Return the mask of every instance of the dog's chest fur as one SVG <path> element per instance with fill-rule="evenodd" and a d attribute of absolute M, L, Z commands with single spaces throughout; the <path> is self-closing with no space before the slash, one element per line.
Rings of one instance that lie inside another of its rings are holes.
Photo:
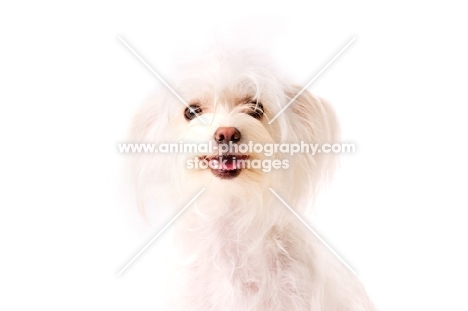
<path fill-rule="evenodd" d="M 191 258 L 187 267 L 186 291 L 192 310 L 311 310 L 313 302 L 310 294 L 323 291 L 311 280 L 320 278 L 312 258 L 312 248 L 306 238 L 311 236 L 304 233 L 298 222 L 284 212 L 284 207 L 274 206 L 273 210 L 264 206 L 244 206 L 230 202 L 229 206 L 218 207 L 221 212 L 217 214 L 216 209 L 210 209 L 213 214 L 203 214 L 201 206 L 186 215 L 179 230 L 184 236 L 183 248 L 186 258 Z"/>

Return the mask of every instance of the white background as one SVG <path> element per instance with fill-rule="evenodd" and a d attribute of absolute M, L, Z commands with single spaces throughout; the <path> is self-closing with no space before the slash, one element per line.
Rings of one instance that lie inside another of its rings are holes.
<path fill-rule="evenodd" d="M 119 278 L 116 273 L 155 234 L 154 230 L 142 229 L 132 215 L 128 190 L 122 183 L 124 156 L 117 152 L 117 143 L 125 141 L 129 122 L 139 103 L 161 84 L 117 39 L 121 35 L 164 77 L 171 81 L 171 69 L 180 57 L 190 56 L 207 43 L 227 42 L 233 46 L 254 45 L 270 52 L 288 75 L 304 85 L 354 36 L 357 41 L 311 86 L 310 91 L 331 100 L 341 120 L 344 141 L 357 143 L 357 154 L 343 156 L 340 169 L 331 188 L 323 195 L 314 217 L 317 230 L 356 271 L 380 310 L 468 310 L 467 227 L 467 89 L 468 71 L 467 20 L 464 6 L 454 2 L 392 1 L 382 5 L 372 1 L 320 3 L 288 1 L 280 7 L 266 2 L 161 2 L 83 1 L 72 4 L 56 1 L 29 2 L 0 5 L 0 185 L 0 310 L 32 310 L 41 307 L 48 310 L 158 310 L 166 269 L 162 266 L 164 237 L 156 242 Z"/>

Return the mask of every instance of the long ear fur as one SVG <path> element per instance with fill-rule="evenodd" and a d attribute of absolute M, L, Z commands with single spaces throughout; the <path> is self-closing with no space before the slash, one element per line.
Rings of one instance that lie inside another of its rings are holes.
<path fill-rule="evenodd" d="M 133 118 L 131 123 L 130 134 L 130 141 L 135 142 L 146 142 L 150 140 L 151 132 L 153 131 L 158 118 L 157 106 L 152 101 L 148 101 L 136 114 Z"/>
<path fill-rule="evenodd" d="M 159 195 L 158 191 L 162 192 L 162 185 L 169 183 L 169 177 L 163 174 L 168 171 L 159 168 L 166 165 L 165 161 L 167 158 L 159 156 L 154 153 L 141 153 L 139 154 L 133 154 L 130 163 L 130 169 L 136 197 L 138 210 L 141 215 L 148 221 L 146 210 L 146 205 L 155 203 L 153 199 Z M 148 99 L 135 115 L 132 120 L 130 129 L 129 138 L 130 143 L 139 144 L 157 144 L 163 142 L 164 138 L 165 128 L 169 119 L 165 114 L 167 110 L 164 104 L 165 100 L 164 94 L 157 94 Z"/>
<path fill-rule="evenodd" d="M 295 142 L 303 142 L 311 144 L 319 144 L 320 148 L 324 143 L 332 144 L 340 142 L 340 132 L 339 123 L 334 110 L 326 100 L 312 95 L 309 91 L 305 90 L 295 100 L 288 109 L 290 109 L 289 116 L 294 135 Z M 292 160 L 295 165 L 300 167 L 296 167 L 291 170 L 298 178 L 291 176 L 292 180 L 307 181 L 306 183 L 297 184 L 296 187 L 302 188 L 303 193 L 308 194 L 307 202 L 297 202 L 301 206 L 308 206 L 310 201 L 313 202 L 319 189 L 330 181 L 335 167 L 338 161 L 338 155 L 331 153 L 302 154 Z M 294 85 L 285 90 L 288 99 L 291 100 L 303 89 Z M 297 209 L 304 211 L 306 207 Z M 302 176 L 297 176 L 297 174 L 302 174 Z"/>

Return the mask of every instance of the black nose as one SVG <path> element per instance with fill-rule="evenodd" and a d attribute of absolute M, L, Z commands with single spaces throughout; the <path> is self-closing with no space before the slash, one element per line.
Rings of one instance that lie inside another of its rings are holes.
<path fill-rule="evenodd" d="M 233 127 L 220 127 L 215 131 L 214 136 L 215 141 L 222 144 L 226 144 L 230 142 L 237 142 L 239 141 L 241 137 L 241 133 L 240 132 L 237 128 Z"/>

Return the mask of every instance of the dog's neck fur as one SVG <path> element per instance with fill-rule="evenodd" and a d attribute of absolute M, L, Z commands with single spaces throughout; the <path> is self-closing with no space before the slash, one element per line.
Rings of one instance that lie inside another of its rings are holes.
<path fill-rule="evenodd" d="M 189 258 L 186 285 L 189 289 L 187 300 L 192 304 L 193 310 L 219 310 L 215 307 L 227 306 L 244 301 L 251 305 L 242 305 L 242 310 L 280 310 L 275 305 L 291 306 L 296 305 L 298 310 L 307 310 L 310 304 L 297 299 L 298 296 L 306 295 L 311 286 L 307 284 L 313 271 L 319 271 L 308 264 L 304 265 L 306 261 L 304 249 L 310 249 L 307 235 L 290 213 L 266 188 L 259 192 L 263 194 L 252 199 L 252 195 L 237 193 L 228 190 L 223 193 L 212 189 L 207 189 L 206 196 L 200 197 L 195 204 L 184 216 L 178 227 L 179 241 L 183 241 L 181 246 L 184 258 Z M 301 275 L 292 275 L 291 267 L 297 270 L 297 261 L 302 262 Z M 223 287 L 227 294 L 222 297 L 213 297 L 219 290 L 219 286 Z M 200 296 L 212 297 L 213 300 L 199 300 Z M 252 185 L 246 192 L 255 190 Z M 225 302 L 215 302 L 220 298 Z M 204 285 L 198 284 L 203 279 Z M 263 188 L 262 184 L 257 186 Z"/>

